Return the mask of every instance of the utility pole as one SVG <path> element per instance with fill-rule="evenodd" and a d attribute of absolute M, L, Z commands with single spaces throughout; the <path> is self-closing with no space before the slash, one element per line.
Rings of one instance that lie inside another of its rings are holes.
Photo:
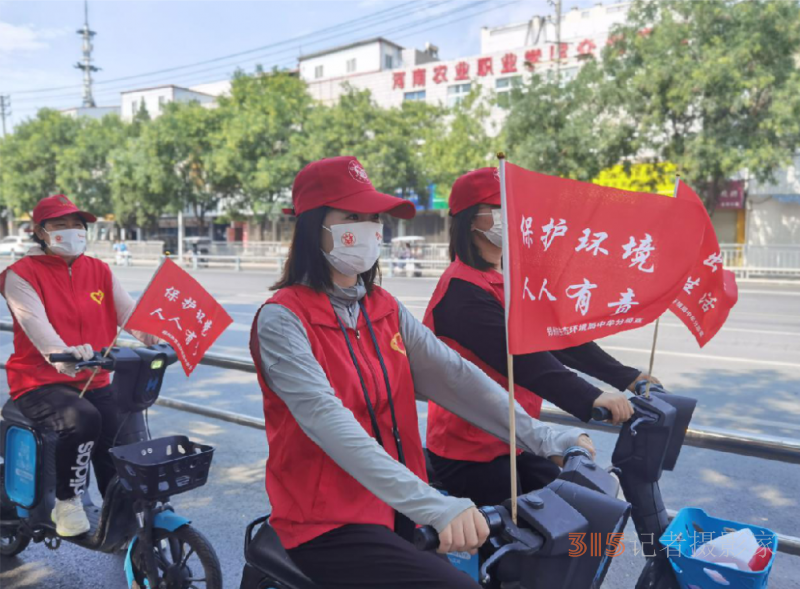
<path fill-rule="evenodd" d="M 561 53 L 561 18 L 562 0 L 555 0 L 556 18 L 555 26 L 556 30 L 556 82 L 560 87 Z"/>
<path fill-rule="evenodd" d="M 11 117 L 11 112 L 10 107 L 11 105 L 10 96 L 6 95 L 7 96 L 0 95 L 0 118 L 2 121 L 2 137 L 5 137 L 6 133 L 6 117 Z"/>
<path fill-rule="evenodd" d="M 96 105 L 92 93 L 92 73 L 100 69 L 92 64 L 92 49 L 93 51 L 92 38 L 97 34 L 89 28 L 88 17 L 88 0 L 85 0 L 84 4 L 85 12 L 85 22 L 83 27 L 76 32 L 83 37 L 83 59 L 75 65 L 76 68 L 82 70 L 84 75 L 83 84 L 83 107 L 95 107 Z"/>

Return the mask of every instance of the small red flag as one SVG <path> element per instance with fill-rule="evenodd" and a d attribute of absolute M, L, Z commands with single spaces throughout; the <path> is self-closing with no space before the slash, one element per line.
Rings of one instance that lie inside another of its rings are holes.
<path fill-rule="evenodd" d="M 715 336 L 727 319 L 730 310 L 738 300 L 738 289 L 733 272 L 722 269 L 723 261 L 719 244 L 711 221 L 706 213 L 704 238 L 698 256 L 683 288 L 669 308 L 683 322 L 696 338 L 701 348 Z M 691 201 L 699 199 L 689 186 L 681 182 L 676 195 L 679 200 Z"/>
<path fill-rule="evenodd" d="M 698 256 L 706 228 L 707 214 L 699 199 L 682 199 L 616 189 L 536 173 L 505 163 L 508 250 L 506 289 L 510 354 L 522 354 L 572 347 L 652 322 L 667 310 L 682 290 Z"/>
<path fill-rule="evenodd" d="M 141 331 L 163 339 L 175 349 L 187 376 L 191 374 L 209 348 L 233 321 L 222 306 L 193 278 L 185 271 L 168 258 L 157 271 L 148 287 L 139 300 L 133 313 L 126 323 L 126 328 Z"/>

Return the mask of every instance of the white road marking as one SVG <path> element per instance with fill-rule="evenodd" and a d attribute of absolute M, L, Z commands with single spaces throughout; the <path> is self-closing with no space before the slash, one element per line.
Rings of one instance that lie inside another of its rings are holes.
<path fill-rule="evenodd" d="M 800 297 L 800 291 L 780 291 L 758 290 L 738 290 L 739 294 L 759 294 L 775 296 L 787 296 Z"/>
<path fill-rule="evenodd" d="M 754 364 L 768 366 L 782 367 L 800 369 L 800 364 L 787 362 L 763 360 L 759 360 L 739 357 L 723 356 L 666 351 L 660 350 L 658 354 L 664 356 L 669 356 L 731 362 L 739 363 L 744 365 L 749 364 Z M 604 345 L 603 348 L 607 350 L 623 352 L 639 353 L 648 355 L 651 353 L 649 349 L 643 349 Z"/>

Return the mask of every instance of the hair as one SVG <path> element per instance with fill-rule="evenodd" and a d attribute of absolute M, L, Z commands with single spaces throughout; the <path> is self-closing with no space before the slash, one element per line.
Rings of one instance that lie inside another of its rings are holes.
<path fill-rule="evenodd" d="M 305 284 L 317 292 L 333 288 L 330 267 L 322 251 L 321 232 L 325 217 L 331 209 L 327 205 L 301 213 L 297 217 L 288 258 L 283 270 L 281 278 L 270 289 L 275 290 L 299 284 Z M 373 287 L 376 283 L 380 283 L 380 273 L 379 262 L 376 262 L 371 269 L 359 275 L 365 285 L 367 293 L 371 293 Z"/>
<path fill-rule="evenodd" d="M 36 235 L 35 231 L 31 231 L 31 239 L 43 250 L 47 250 L 47 245 L 45 241 L 41 239 Z M 44 228 L 45 223 L 54 219 L 55 218 L 51 218 L 40 221 L 42 222 L 37 225 Z M 89 227 L 86 221 L 83 217 L 80 217 L 85 230 Z"/>
<path fill-rule="evenodd" d="M 453 215 L 450 228 L 450 241 L 449 250 L 451 262 L 458 258 L 464 263 L 480 271 L 489 270 L 495 266 L 482 257 L 478 248 L 473 241 L 473 235 L 472 222 L 481 204 L 476 204 Z"/>

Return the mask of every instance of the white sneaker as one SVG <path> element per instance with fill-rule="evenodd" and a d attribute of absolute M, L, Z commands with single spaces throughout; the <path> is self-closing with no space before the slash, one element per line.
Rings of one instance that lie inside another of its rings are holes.
<path fill-rule="evenodd" d="M 52 512 L 51 517 L 56 526 L 56 531 L 59 536 L 66 537 L 78 536 L 89 531 L 91 526 L 84 510 L 82 500 L 79 495 L 67 500 L 60 500 L 56 499 L 55 506 Z"/>

